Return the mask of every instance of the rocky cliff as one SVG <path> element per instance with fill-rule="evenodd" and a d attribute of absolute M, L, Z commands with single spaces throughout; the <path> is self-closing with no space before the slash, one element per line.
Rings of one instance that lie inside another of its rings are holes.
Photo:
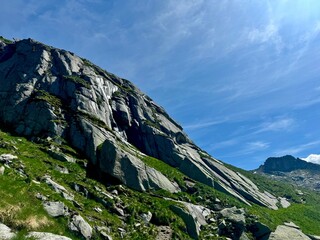
<path fill-rule="evenodd" d="M 36 141 L 45 141 L 49 139 L 57 143 L 70 145 L 88 159 L 87 174 L 103 181 L 116 181 L 121 182 L 134 189 L 141 191 L 156 189 L 163 189 L 173 193 L 180 191 L 179 184 L 171 181 L 159 171 L 148 165 L 144 159 L 148 156 L 154 157 L 179 170 L 190 178 L 230 194 L 248 204 L 252 202 L 271 208 L 276 209 L 278 200 L 269 193 L 260 191 L 256 185 L 243 175 L 228 168 L 221 162 L 210 156 L 194 144 L 183 131 L 181 126 L 174 121 L 168 114 L 149 97 L 144 94 L 129 81 L 116 76 L 81 58 L 70 52 L 51 47 L 30 39 L 13 42 L 0 40 L 0 120 L 2 127 Z M 55 149 L 51 149 L 51 154 L 58 154 Z"/>

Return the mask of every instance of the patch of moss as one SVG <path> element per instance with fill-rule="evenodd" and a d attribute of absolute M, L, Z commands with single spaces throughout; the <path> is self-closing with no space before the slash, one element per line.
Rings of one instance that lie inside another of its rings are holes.
<path fill-rule="evenodd" d="M 46 91 L 42 90 L 37 90 L 39 91 L 36 91 L 34 96 L 33 99 L 36 100 L 44 101 L 48 103 L 56 109 L 58 109 L 62 107 L 62 100 L 57 97 L 51 94 Z"/>
<path fill-rule="evenodd" d="M 106 122 L 104 122 L 98 118 L 83 111 L 77 111 L 77 114 L 82 117 L 86 119 L 95 125 L 105 129 L 112 132 L 112 129 L 109 128 L 105 123 Z"/>
<path fill-rule="evenodd" d="M 89 82 L 88 82 L 84 79 L 79 76 L 75 75 L 63 75 L 63 77 L 66 81 L 67 80 L 71 81 L 79 85 L 88 89 L 90 89 L 90 87 L 91 87 Z"/>

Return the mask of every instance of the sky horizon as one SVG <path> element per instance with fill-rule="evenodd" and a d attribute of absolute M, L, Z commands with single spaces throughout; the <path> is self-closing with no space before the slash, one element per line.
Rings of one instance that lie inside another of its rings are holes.
<path fill-rule="evenodd" d="M 151 0 L 140 1 L 66 0 L 57 1 L 13 0 L 2 3 L 2 13 L 0 17 L 0 35 L 9 39 L 31 38 L 49 45 L 71 51 L 89 60 L 110 72 L 129 80 L 161 106 L 181 125 L 192 140 L 200 147 L 216 158 L 244 169 L 257 169 L 268 157 L 289 155 L 320 163 L 320 133 L 318 125 L 320 98 L 320 53 L 320 1 L 314 0 L 277 1 L 263 0 L 217 0 L 213 1 Z"/>

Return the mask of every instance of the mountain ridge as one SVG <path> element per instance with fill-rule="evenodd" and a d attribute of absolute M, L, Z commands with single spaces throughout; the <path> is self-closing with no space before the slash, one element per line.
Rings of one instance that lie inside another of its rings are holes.
<path fill-rule="evenodd" d="M 307 232 L 318 234 L 314 213 L 319 209 L 314 205 L 302 205 L 301 197 L 292 186 L 268 181 L 264 178 L 226 164 L 214 158 L 193 143 L 178 124 L 159 106 L 130 82 L 104 70 L 88 61 L 70 52 L 45 45 L 31 39 L 10 41 L 0 38 L 0 192 L 0 239 L 5 233 L 9 240 L 14 236 L 23 237 L 69 239 L 118 239 L 218 239 L 222 236 L 237 239 L 268 239 L 272 231 L 277 235 L 276 227 L 291 219 L 298 222 Z M 312 204 L 318 200 L 316 195 L 308 194 L 306 202 Z M 300 216 L 307 207 L 310 214 L 301 220 Z M 283 211 L 289 214 L 299 212 L 289 218 L 282 215 Z"/>
<path fill-rule="evenodd" d="M 269 157 L 264 163 L 264 164 L 259 167 L 256 171 L 259 171 L 267 173 L 276 172 L 276 171 L 283 172 L 288 172 L 296 170 L 301 170 L 306 169 L 304 170 L 320 171 L 320 165 L 314 163 L 308 162 L 299 158 L 296 158 L 290 155 L 285 155 L 287 156 L 277 157 Z"/>
<path fill-rule="evenodd" d="M 7 44 L 2 42 L 0 62 L 0 78 L 3 88 L 0 101 L 1 122 L 11 127 L 17 133 L 24 136 L 62 138 L 90 159 L 89 168 L 93 170 L 95 176 L 109 175 L 138 190 L 144 191 L 151 188 L 162 188 L 173 192 L 175 187 L 166 180 L 164 176 L 147 167 L 140 159 L 136 157 L 132 147 L 137 149 L 144 154 L 160 159 L 171 166 L 176 167 L 191 178 L 231 194 L 247 204 L 251 201 L 269 207 L 276 208 L 275 199 L 260 191 L 252 182 L 228 169 L 220 162 L 208 155 L 193 143 L 182 130 L 181 126 L 176 123 L 166 112 L 127 80 L 118 77 L 105 71 L 86 60 L 82 59 L 67 51 L 50 47 L 30 39 L 26 39 Z M 125 168 L 130 167 L 137 175 L 126 175 Z M 162 187 L 158 185 L 164 181 L 168 183 Z M 106 158 L 106 152 L 115 152 Z M 120 144 L 127 146 L 122 150 Z M 19 65 L 23 61 L 27 65 Z M 159 176 L 163 181 L 157 180 Z"/>

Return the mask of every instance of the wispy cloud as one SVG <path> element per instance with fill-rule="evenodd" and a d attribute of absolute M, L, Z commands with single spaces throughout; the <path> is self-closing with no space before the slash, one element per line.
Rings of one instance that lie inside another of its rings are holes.
<path fill-rule="evenodd" d="M 270 147 L 270 143 L 262 141 L 256 141 L 252 142 L 249 142 L 244 145 L 240 150 L 231 152 L 231 153 L 224 154 L 223 157 L 228 158 L 239 157 L 239 156 L 243 157 L 247 155 L 254 154 L 267 149 Z"/>
<path fill-rule="evenodd" d="M 307 142 L 309 143 L 294 146 L 284 149 L 277 151 L 275 153 L 276 156 L 291 155 L 298 155 L 298 154 L 307 150 L 311 148 L 320 144 L 320 139 L 319 141 L 317 140 L 318 141 Z"/>
<path fill-rule="evenodd" d="M 270 43 L 270 42 L 274 44 L 279 52 L 282 50 L 283 46 L 283 42 L 281 37 L 279 33 L 279 28 L 275 23 L 271 22 L 269 24 L 262 28 L 255 28 L 249 31 L 247 36 L 248 40 L 252 43 L 257 43 L 261 44 L 266 43 Z"/>
<path fill-rule="evenodd" d="M 276 119 L 273 121 L 268 121 L 263 123 L 259 126 L 257 131 L 254 132 L 254 134 L 256 134 L 271 131 L 287 131 L 291 129 L 295 124 L 295 123 L 294 119 L 290 118 L 279 118 L 281 119 Z"/>
<path fill-rule="evenodd" d="M 217 125 L 223 123 L 227 121 L 227 119 L 216 119 L 218 120 L 213 120 L 205 122 L 201 122 L 197 123 L 184 126 L 184 129 L 189 130 L 193 130 L 197 129 L 204 128 L 211 126 Z"/>

